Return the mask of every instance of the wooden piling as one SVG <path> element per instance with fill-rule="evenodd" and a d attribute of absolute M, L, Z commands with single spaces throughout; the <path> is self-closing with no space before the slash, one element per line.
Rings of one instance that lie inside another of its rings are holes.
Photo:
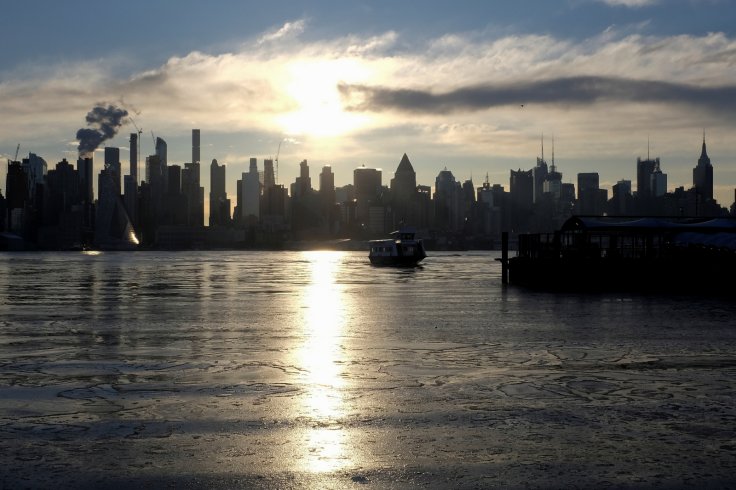
<path fill-rule="evenodd" d="M 502 268 L 502 284 L 508 284 L 508 253 L 509 239 L 508 232 L 502 232 L 502 256 L 501 260 Z"/>

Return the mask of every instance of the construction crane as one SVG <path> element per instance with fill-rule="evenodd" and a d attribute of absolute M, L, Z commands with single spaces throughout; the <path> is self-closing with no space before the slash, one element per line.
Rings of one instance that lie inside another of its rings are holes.
<path fill-rule="evenodd" d="M 136 153 L 138 156 L 138 158 L 140 158 L 141 138 L 142 133 L 142 129 L 138 127 L 133 118 L 129 116 L 131 122 L 137 131 L 138 136 L 137 140 L 137 144 Z"/>
<path fill-rule="evenodd" d="M 20 143 L 18 143 L 15 154 L 14 161 L 17 161 L 20 147 Z"/>

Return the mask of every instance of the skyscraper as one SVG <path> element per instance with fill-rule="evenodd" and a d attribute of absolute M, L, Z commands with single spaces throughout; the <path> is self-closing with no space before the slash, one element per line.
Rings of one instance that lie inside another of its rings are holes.
<path fill-rule="evenodd" d="M 324 165 L 319 177 L 319 193 L 324 206 L 329 207 L 335 205 L 335 195 L 334 174 L 331 169 L 331 165 Z"/>
<path fill-rule="evenodd" d="M 199 165 L 200 163 L 200 129 L 192 129 L 192 163 Z"/>
<path fill-rule="evenodd" d="M 706 149 L 705 135 L 703 135 L 703 140 L 701 154 L 696 167 L 693 170 L 693 185 L 698 196 L 705 201 L 713 199 L 713 168 L 710 159 L 707 154 Z"/>
<path fill-rule="evenodd" d="M 81 155 L 77 161 L 77 170 L 80 183 L 79 187 L 81 200 L 86 203 L 91 203 L 94 201 L 93 186 L 93 159 L 91 156 L 87 157 L 81 157 Z"/>
<path fill-rule="evenodd" d="M 263 180 L 264 192 L 271 188 L 271 187 L 275 186 L 275 179 L 274 168 L 272 159 L 264 159 L 264 171 Z"/>
<path fill-rule="evenodd" d="M 396 170 L 390 186 L 392 193 L 398 196 L 403 196 L 404 198 L 416 192 L 416 173 L 406 153 L 404 153 Z"/>
<path fill-rule="evenodd" d="M 241 222 L 247 224 L 253 224 L 257 222 L 260 216 L 260 204 L 261 198 L 260 185 L 261 187 L 256 158 L 250 158 L 249 173 L 242 173 L 242 188 L 241 192 L 242 198 Z M 264 192 L 264 195 L 268 194 Z"/>
<path fill-rule="evenodd" d="M 298 198 L 306 195 L 312 191 L 311 183 L 311 179 L 309 175 L 309 167 L 306 159 L 300 162 L 300 175 L 296 178 L 295 182 L 291 187 L 291 196 L 294 198 Z"/>
<path fill-rule="evenodd" d="M 587 173 L 578 173 L 578 203 L 577 214 L 592 215 L 602 215 L 605 211 L 608 195 L 607 190 L 599 188 L 599 174 L 596 172 L 591 172 Z"/>
<path fill-rule="evenodd" d="M 200 172 L 200 129 L 192 129 L 192 162 L 185 163 L 185 167 L 182 176 L 182 190 L 187 200 L 187 207 L 188 225 L 193 226 L 200 227 L 204 225 L 204 189 L 201 185 Z"/>
<path fill-rule="evenodd" d="M 138 240 L 120 194 L 120 188 L 115 186 L 113 169 L 107 166 L 100 171 L 98 178 L 98 203 L 95 209 L 95 222 L 94 239 L 95 245 L 103 249 L 131 250 L 138 246 Z"/>
<path fill-rule="evenodd" d="M 104 168 L 108 170 L 110 176 L 113 180 L 114 189 L 117 189 L 117 194 L 120 195 L 121 183 L 121 174 L 120 151 L 118 147 L 105 147 L 104 152 Z"/>
<path fill-rule="evenodd" d="M 410 161 L 406 153 L 404 153 L 395 172 L 394 177 L 390 182 L 391 199 L 394 217 L 393 227 L 398 227 L 402 222 L 416 226 L 417 224 L 417 193 L 416 174 Z"/>
<path fill-rule="evenodd" d="M 160 165 L 162 166 L 165 175 L 166 172 L 167 160 L 167 145 L 166 141 L 159 137 L 156 138 L 155 153 L 157 157 L 158 155 Z"/>
<path fill-rule="evenodd" d="M 136 186 L 138 185 L 138 133 L 130 133 L 130 137 L 129 141 L 130 145 L 129 151 L 130 161 L 130 175 L 132 179 Z"/>
<path fill-rule="evenodd" d="M 364 166 L 354 169 L 354 183 L 356 198 L 359 201 L 366 201 L 374 199 L 379 195 L 382 183 L 382 171 L 379 169 L 371 168 L 367 168 Z"/>
<path fill-rule="evenodd" d="M 456 231 L 461 228 L 462 214 L 461 204 L 462 200 L 462 189 L 461 184 L 457 182 L 452 172 L 445 168 L 436 176 L 434 200 L 435 208 L 435 224 L 438 229 L 446 231 Z"/>
<path fill-rule="evenodd" d="M 23 210 L 29 198 L 28 183 L 28 177 L 20 162 L 16 161 L 8 161 L 8 165 L 6 177 L 6 206 L 8 215 L 6 222 L 8 230 L 15 232 L 20 232 L 22 228 L 23 216 Z"/>
<path fill-rule="evenodd" d="M 228 216 L 223 216 L 223 208 L 224 204 L 227 199 L 226 190 L 226 165 L 219 165 L 216 159 L 212 159 L 210 170 L 210 201 L 209 226 L 225 225 L 229 218 L 229 208 L 227 211 Z"/>
<path fill-rule="evenodd" d="M 509 198 L 510 204 L 510 226 L 512 231 L 521 233 L 528 231 L 528 223 L 534 200 L 534 181 L 533 170 L 525 171 L 519 170 L 515 171 L 511 170 Z"/>
<path fill-rule="evenodd" d="M 636 188 L 637 196 L 639 199 L 651 197 L 653 195 L 651 186 L 652 178 L 652 174 L 654 173 L 655 169 L 659 167 L 659 158 L 651 159 L 650 160 L 649 155 L 645 161 L 640 158 L 637 158 L 637 179 Z"/>

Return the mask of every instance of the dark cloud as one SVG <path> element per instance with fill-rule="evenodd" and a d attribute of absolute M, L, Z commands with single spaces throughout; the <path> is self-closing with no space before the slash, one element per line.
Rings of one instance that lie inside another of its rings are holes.
<path fill-rule="evenodd" d="M 541 105 L 583 106 L 601 102 L 620 103 L 662 103 L 698 106 L 717 112 L 733 111 L 736 107 L 736 85 L 706 87 L 677 83 L 619 78 L 582 76 L 494 85 L 481 85 L 462 88 L 448 92 L 439 93 L 423 90 L 399 89 L 362 85 L 339 84 L 338 89 L 341 95 L 344 107 L 348 110 L 360 112 L 394 110 L 413 113 L 445 114 L 455 112 L 468 112 L 503 106 L 532 104 Z"/>
<path fill-rule="evenodd" d="M 120 126 L 124 123 L 128 113 L 125 109 L 122 109 L 113 105 L 98 105 L 86 114 L 86 124 L 92 128 L 82 128 L 77 131 L 76 136 L 79 142 L 78 149 L 80 157 L 89 156 L 104 141 L 110 139 L 115 136 Z"/>

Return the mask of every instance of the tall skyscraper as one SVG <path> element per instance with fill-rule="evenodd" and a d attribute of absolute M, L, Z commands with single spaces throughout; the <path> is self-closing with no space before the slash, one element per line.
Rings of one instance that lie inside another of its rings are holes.
<path fill-rule="evenodd" d="M 529 220 L 534 201 L 534 181 L 533 170 L 525 171 L 520 170 L 516 171 L 511 170 L 510 181 L 509 202 L 510 206 L 509 213 L 510 220 L 509 225 L 513 232 L 521 233 L 528 232 Z"/>
<path fill-rule="evenodd" d="M 331 169 L 331 165 L 324 165 L 319 177 L 319 192 L 322 201 L 325 207 L 329 207 L 335 204 L 335 195 L 334 174 Z"/>
<path fill-rule="evenodd" d="M 106 249 L 130 250 L 138 246 L 138 240 L 126 209 L 120 195 L 120 188 L 115 186 L 113 170 L 107 166 L 100 171 L 98 178 L 98 201 L 95 211 L 95 220 L 94 241 L 97 246 Z"/>
<path fill-rule="evenodd" d="M 29 185 L 29 191 L 32 198 L 34 197 L 36 184 L 44 184 L 44 179 L 47 174 L 48 166 L 46 161 L 41 157 L 33 153 L 29 153 L 29 157 L 22 162 L 24 169 L 27 174 Z"/>
<path fill-rule="evenodd" d="M 227 200 L 226 187 L 226 165 L 219 165 L 216 159 L 213 159 L 210 168 L 210 201 L 209 224 L 211 226 L 225 225 L 229 220 L 229 206 L 228 204 L 227 216 L 223 216 L 223 206 Z"/>
<path fill-rule="evenodd" d="M 138 133 L 130 133 L 130 137 L 129 141 L 130 145 L 129 151 L 130 161 L 130 175 L 134 184 L 135 183 L 136 187 L 138 184 Z"/>
<path fill-rule="evenodd" d="M 249 172 L 242 174 L 242 191 L 241 189 L 242 199 L 241 222 L 247 224 L 253 224 L 258 221 L 260 215 L 261 187 L 259 174 L 257 166 L 257 158 L 250 158 Z M 264 192 L 264 196 L 268 194 L 268 192 Z M 269 190 L 273 189 L 273 185 Z"/>
<path fill-rule="evenodd" d="M 77 170 L 80 182 L 80 197 L 83 202 L 87 203 L 91 203 L 94 201 L 93 186 L 93 159 L 91 156 L 87 157 L 81 157 L 81 155 L 77 161 Z"/>
<path fill-rule="evenodd" d="M 637 179 L 636 188 L 637 196 L 639 199 L 651 197 L 653 195 L 651 186 L 652 180 L 652 175 L 657 167 L 659 169 L 659 158 L 651 159 L 648 157 L 645 161 L 640 158 L 637 158 Z"/>
<path fill-rule="evenodd" d="M 300 175 L 296 178 L 295 182 L 291 187 L 291 196 L 294 198 L 298 198 L 306 195 L 312 191 L 311 183 L 311 179 L 309 175 L 309 167 L 306 159 L 300 162 Z"/>
<path fill-rule="evenodd" d="M 158 155 L 160 165 L 161 165 L 165 173 L 166 166 L 168 165 L 167 160 L 167 145 L 166 141 L 159 137 L 156 138 L 155 153 L 157 157 Z"/>
<path fill-rule="evenodd" d="M 536 166 L 532 169 L 533 179 L 533 202 L 535 203 L 540 201 L 544 192 L 544 184 L 548 176 L 548 165 L 544 158 L 544 140 L 542 135 L 541 148 L 541 157 L 538 156 Z"/>
<path fill-rule="evenodd" d="M 356 220 L 364 226 L 369 226 L 370 220 L 370 207 L 378 204 L 380 199 L 382 188 L 382 172 L 380 169 L 368 168 L 364 166 L 354 169 L 354 184 L 356 204 Z"/>
<path fill-rule="evenodd" d="M 435 224 L 440 230 L 449 231 L 454 231 L 459 230 L 461 226 L 462 206 L 462 188 L 460 182 L 457 181 L 451 171 L 445 168 L 437 176 L 435 182 L 435 192 L 434 196 L 435 212 Z"/>
<path fill-rule="evenodd" d="M 104 152 L 104 168 L 108 170 L 110 176 L 113 180 L 114 189 L 117 189 L 117 194 L 120 195 L 121 183 L 121 173 L 120 150 L 116 147 L 105 147 Z"/>
<path fill-rule="evenodd" d="M 416 191 L 416 173 L 406 153 L 404 153 L 396 170 L 390 185 L 391 191 L 394 195 L 394 196 L 404 200 L 410 198 Z"/>
<path fill-rule="evenodd" d="M 398 165 L 393 178 L 390 184 L 392 209 L 393 211 L 393 227 L 398 228 L 403 223 L 408 225 L 417 226 L 417 193 L 416 174 L 410 161 L 406 153 L 404 153 Z"/>
<path fill-rule="evenodd" d="M 263 180 L 264 192 L 276 185 L 275 180 L 274 168 L 272 159 L 264 159 L 264 171 Z"/>
<path fill-rule="evenodd" d="M 200 129 L 192 129 L 192 163 L 199 165 L 200 163 Z"/>
<path fill-rule="evenodd" d="M 713 199 L 713 168 L 710 159 L 707 154 L 706 150 L 705 133 L 703 139 L 701 154 L 696 167 L 693 170 L 693 185 L 699 198 L 705 201 Z"/>

